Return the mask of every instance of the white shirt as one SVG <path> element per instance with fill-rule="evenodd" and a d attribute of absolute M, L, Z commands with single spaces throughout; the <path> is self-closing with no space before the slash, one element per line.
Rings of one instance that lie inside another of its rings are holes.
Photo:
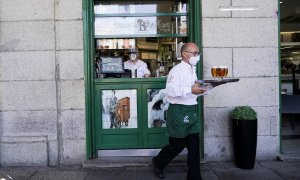
<path fill-rule="evenodd" d="M 183 61 L 181 61 L 178 65 L 174 66 L 169 73 L 167 80 L 166 86 L 167 100 L 169 102 L 172 104 L 193 105 L 197 104 L 197 95 L 192 94 L 191 89 L 197 79 L 196 72 L 196 67 L 189 64 Z"/>
<path fill-rule="evenodd" d="M 130 60 L 126 60 L 128 61 L 124 62 L 124 69 L 130 69 L 128 70 L 137 69 L 137 78 L 143 78 L 145 74 L 149 74 L 150 76 L 150 71 L 148 70 L 147 65 L 146 63 L 140 60 L 137 61 L 136 64 L 132 63 L 132 61 Z"/>

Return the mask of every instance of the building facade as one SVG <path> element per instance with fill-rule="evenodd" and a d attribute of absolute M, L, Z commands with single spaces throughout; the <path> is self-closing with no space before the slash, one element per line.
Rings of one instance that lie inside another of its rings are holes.
<path fill-rule="evenodd" d="M 84 56 L 87 50 L 86 27 L 87 22 L 85 16 L 92 7 L 87 7 L 87 0 L 0 0 L 0 166 L 7 166 L 34 165 L 43 166 L 48 165 L 53 166 L 61 164 L 80 164 L 91 156 L 90 152 L 93 137 L 88 112 L 90 103 L 88 97 L 88 75 L 86 71 L 89 62 L 94 62 Z M 203 53 L 202 78 L 211 78 L 210 67 L 215 65 L 226 64 L 229 68 L 228 77 L 239 78 L 239 82 L 227 84 L 216 88 L 203 98 L 203 105 L 201 109 L 203 113 L 203 158 L 207 161 L 225 161 L 233 159 L 230 112 L 235 106 L 244 105 L 252 106 L 258 113 L 258 128 L 257 159 L 274 159 L 280 152 L 279 74 L 278 45 L 278 1 L 272 0 L 259 1 L 241 0 L 202 0 L 198 7 L 201 11 L 201 48 Z M 242 7 L 254 7 L 258 10 L 234 11 L 220 11 L 221 7 Z"/>

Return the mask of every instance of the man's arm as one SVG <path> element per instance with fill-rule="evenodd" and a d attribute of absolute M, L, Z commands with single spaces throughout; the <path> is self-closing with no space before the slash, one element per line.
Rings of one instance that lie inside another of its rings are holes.
<path fill-rule="evenodd" d="M 149 78 L 151 73 L 150 72 L 147 67 L 147 64 L 144 62 L 143 68 L 144 78 Z"/>
<path fill-rule="evenodd" d="M 191 92 L 196 95 L 204 94 L 207 90 L 203 88 L 200 87 L 199 84 L 194 84 L 191 88 Z"/>

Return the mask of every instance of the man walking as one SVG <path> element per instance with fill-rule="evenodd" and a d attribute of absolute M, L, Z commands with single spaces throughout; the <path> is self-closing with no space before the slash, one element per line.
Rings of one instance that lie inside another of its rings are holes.
<path fill-rule="evenodd" d="M 204 94 L 207 91 L 194 82 L 197 80 L 196 71 L 196 65 L 200 58 L 199 48 L 193 43 L 187 43 L 182 46 L 181 50 L 182 62 L 173 67 L 168 76 L 166 87 L 167 100 L 170 104 L 167 113 L 167 133 L 169 137 L 169 144 L 162 149 L 157 156 L 152 159 L 154 174 L 157 178 L 163 179 L 165 177 L 163 171 L 164 167 L 186 147 L 188 151 L 187 160 L 188 167 L 187 178 L 189 180 L 201 180 L 200 167 L 199 137 L 200 123 L 196 113 L 197 103 L 197 97 Z"/>

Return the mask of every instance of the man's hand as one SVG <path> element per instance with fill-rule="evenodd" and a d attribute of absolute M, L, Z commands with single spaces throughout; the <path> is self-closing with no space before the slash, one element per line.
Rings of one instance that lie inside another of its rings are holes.
<path fill-rule="evenodd" d="M 193 94 L 197 95 L 202 94 L 206 92 L 206 89 L 200 87 L 199 84 L 194 84 L 191 88 Z"/>

